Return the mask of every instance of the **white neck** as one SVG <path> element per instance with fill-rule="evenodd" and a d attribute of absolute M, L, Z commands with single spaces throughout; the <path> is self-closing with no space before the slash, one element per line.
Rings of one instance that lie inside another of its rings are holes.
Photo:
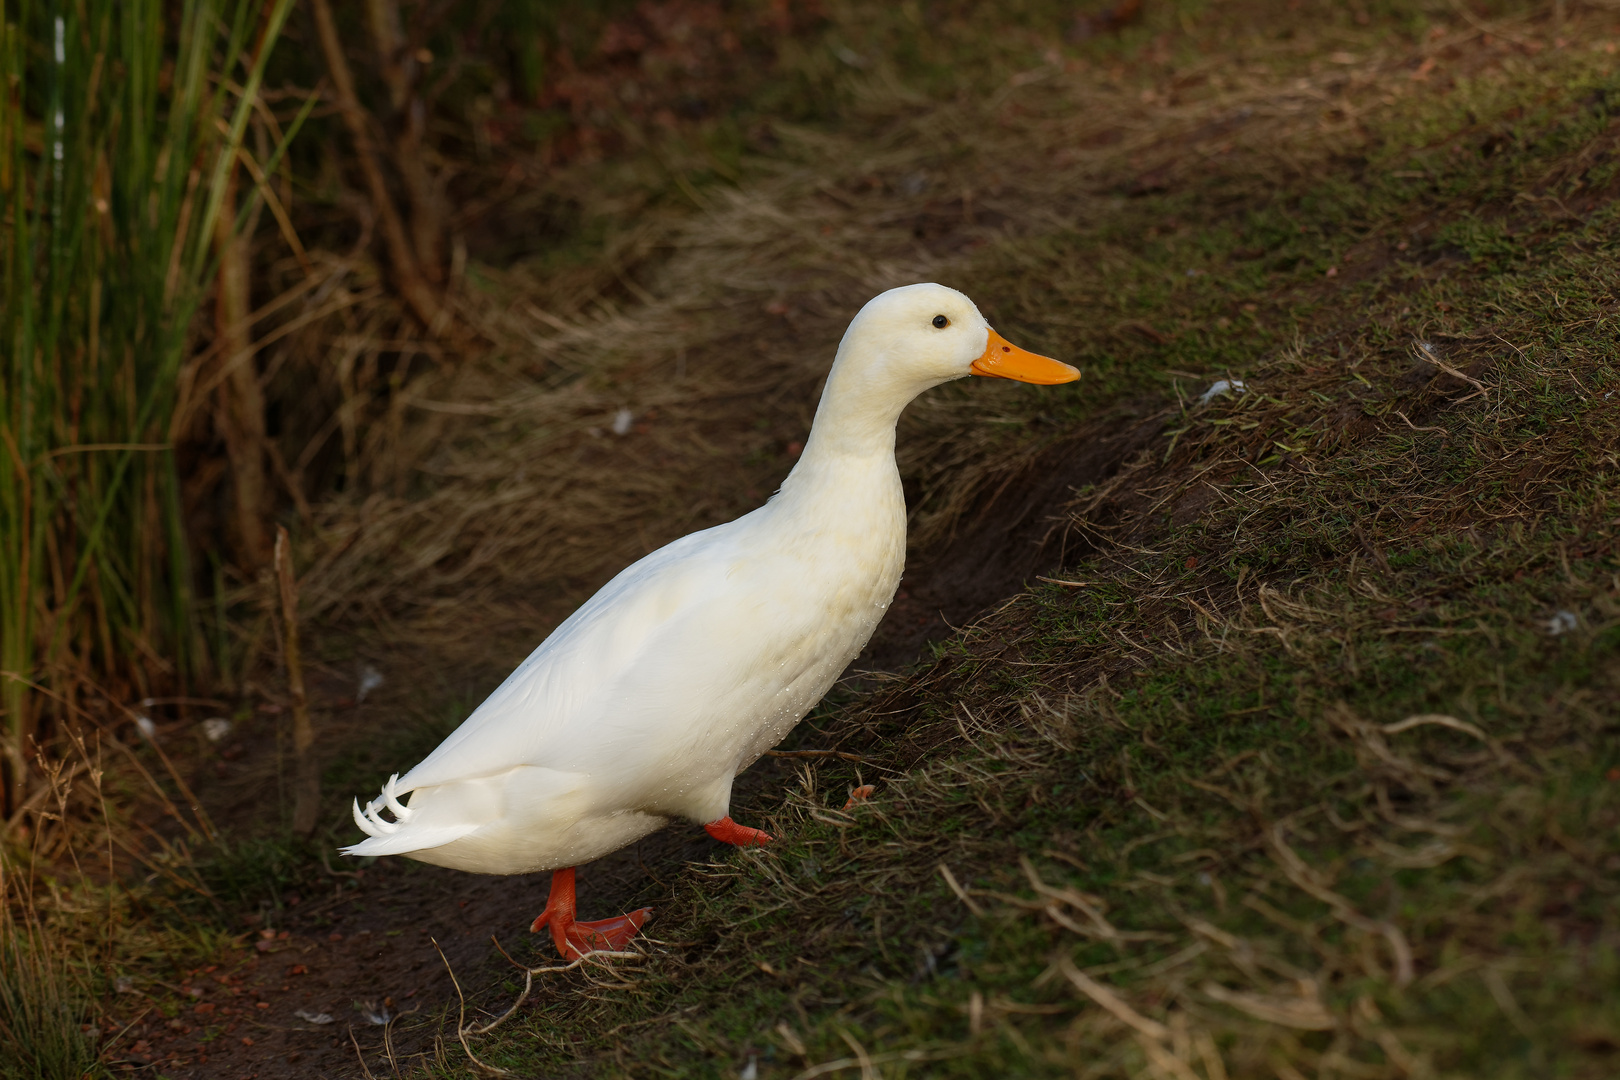
<path fill-rule="evenodd" d="M 830 372 L 800 459 L 781 486 L 782 496 L 792 498 L 812 488 L 839 484 L 876 468 L 887 473 L 895 472 L 894 455 L 896 426 L 901 413 L 916 396 L 942 380 L 918 381 L 887 376 L 870 364 L 854 364 L 845 360 L 847 340 Z"/>

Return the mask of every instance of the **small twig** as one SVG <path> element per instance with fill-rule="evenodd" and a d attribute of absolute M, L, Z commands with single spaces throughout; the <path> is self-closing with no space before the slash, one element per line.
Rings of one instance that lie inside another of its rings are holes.
<path fill-rule="evenodd" d="M 975 916 L 983 918 L 985 913 L 982 908 L 973 900 L 959 883 L 947 865 L 942 861 L 937 868 L 951 890 Z"/>
<path fill-rule="evenodd" d="M 1435 366 L 1445 373 L 1474 386 L 1479 394 L 1470 396 L 1488 396 L 1488 388 L 1479 380 L 1462 372 L 1441 360 L 1437 353 L 1425 345 L 1419 348 L 1419 355 L 1420 359 Z"/>
<path fill-rule="evenodd" d="M 1363 932 L 1382 935 L 1388 943 L 1395 961 L 1394 986 L 1402 989 L 1413 981 L 1414 965 L 1411 949 L 1402 931 L 1390 921 L 1369 918 L 1361 913 L 1347 898 L 1327 887 L 1320 877 L 1286 842 L 1283 822 L 1271 824 L 1266 836 L 1275 858 L 1287 877 L 1295 886 L 1328 906 L 1339 921 Z"/>
<path fill-rule="evenodd" d="M 336 878 L 346 878 L 357 881 L 362 880 L 361 872 L 339 871 L 332 869 L 326 848 L 322 847 L 319 852 L 320 863 L 323 870 L 327 875 Z"/>
<path fill-rule="evenodd" d="M 114 1047 L 143 1019 L 158 1006 L 154 1003 L 149 1005 L 139 1013 L 127 1024 L 108 1040 L 101 1049 L 104 1061 Z"/>
<path fill-rule="evenodd" d="M 1020 865 L 1034 890 L 1048 900 L 1034 905 L 1044 910 L 1054 919 L 1075 932 L 1090 937 L 1098 937 L 1116 943 L 1135 937 L 1140 938 L 1145 935 L 1122 933 L 1107 920 L 1093 897 L 1088 897 L 1071 888 L 1052 886 L 1045 882 L 1027 856 L 1019 855 Z M 1093 924 L 1090 929 L 1079 926 L 1056 909 L 1056 903 L 1066 904 L 1081 912 Z"/>
<path fill-rule="evenodd" d="M 1169 1050 L 1160 1042 L 1139 1033 L 1136 1039 L 1159 1074 L 1173 1077 L 1177 1080 L 1199 1080 L 1197 1073 Z"/>
<path fill-rule="evenodd" d="M 466 1005 L 464 995 L 454 972 L 436 938 L 429 938 L 432 943 L 452 980 L 458 998 L 459 1008 L 457 1030 L 457 1036 L 470 1061 L 476 1068 L 491 1074 L 501 1076 L 514 1075 L 507 1071 L 484 1063 L 473 1054 L 467 1041 L 468 1033 L 465 1024 Z"/>
<path fill-rule="evenodd" d="M 155 753 L 178 788 L 197 822 L 201 827 L 206 838 L 216 843 L 221 841 L 221 835 L 190 786 L 183 778 L 170 758 L 154 738 L 147 738 L 146 743 Z M 121 704 L 114 702 L 135 720 L 136 716 L 134 712 Z"/>
<path fill-rule="evenodd" d="M 53 786 L 42 786 L 30 794 L 18 807 L 0 830 L 0 836 L 12 829 L 30 812 L 34 810 L 46 800 L 53 792 Z M 60 783 L 69 783 L 83 766 L 76 761 L 60 779 Z"/>
<path fill-rule="evenodd" d="M 860 1067 L 862 1080 L 878 1080 L 878 1074 L 870 1054 L 848 1031 L 841 1027 L 837 1029 L 839 1035 L 855 1054 Z"/>
<path fill-rule="evenodd" d="M 1534 1027 L 1513 996 L 1499 968 L 1487 965 L 1483 970 L 1482 979 L 1491 995 L 1501 1010 L 1520 1033 L 1527 1037 L 1534 1037 Z"/>
<path fill-rule="evenodd" d="M 1450 7 L 1480 35 L 1493 35 L 1523 46 L 1530 44 L 1529 40 L 1504 28 L 1503 23 L 1488 24 L 1480 19 L 1460 0 L 1451 0 Z M 1446 42 L 1448 46 L 1454 43 Z"/>
<path fill-rule="evenodd" d="M 194 892 L 217 905 L 219 900 L 204 885 L 187 880 L 170 867 L 150 859 L 119 833 L 109 832 L 109 837 L 116 845 L 149 869 L 184 889 Z M 162 840 L 143 823 L 137 821 L 136 825 L 162 845 Z"/>
<path fill-rule="evenodd" d="M 519 963 L 509 955 L 495 936 L 491 934 L 491 941 L 502 956 L 525 973 L 525 985 L 521 993 L 508 1010 L 495 1019 L 476 1029 L 464 1033 L 475 1036 L 486 1034 L 504 1022 L 516 1012 L 526 1000 L 532 990 L 533 978 L 537 971 Z M 566 967 L 542 970 L 568 970 L 579 965 L 583 960 L 577 960 Z"/>
<path fill-rule="evenodd" d="M 363 1053 L 354 1034 L 353 1027 L 351 1023 L 348 1027 L 348 1033 L 352 1044 L 356 1051 L 357 1057 L 367 1080 L 377 1080 L 370 1071 L 365 1061 Z"/>
<path fill-rule="evenodd" d="M 391 1069 L 396 1080 L 399 1078 L 399 1067 L 392 1044 L 391 1033 L 392 1026 L 403 1014 L 390 1016 L 384 1025 L 383 1031 L 384 1045 L 385 1052 L 389 1060 Z M 409 1011 L 413 1013 L 420 1009 L 419 1005 Z"/>
<path fill-rule="evenodd" d="M 1437 714 L 1423 714 L 1412 716 L 1398 722 L 1382 725 L 1382 731 L 1386 734 L 1396 734 L 1417 727 L 1431 724 L 1445 727 L 1465 733 L 1483 742 L 1490 742 L 1489 737 L 1476 726 L 1447 715 Z"/>
<path fill-rule="evenodd" d="M 1394 410 L 1395 415 L 1399 416 L 1406 424 L 1410 428 L 1415 431 L 1424 432 L 1439 432 L 1444 435 L 1449 433 L 1445 428 L 1438 426 L 1431 426 L 1419 427 L 1410 420 L 1405 413 L 1399 410 Z"/>

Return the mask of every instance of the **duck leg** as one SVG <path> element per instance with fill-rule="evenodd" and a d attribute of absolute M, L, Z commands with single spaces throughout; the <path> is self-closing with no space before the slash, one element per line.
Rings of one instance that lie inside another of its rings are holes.
<path fill-rule="evenodd" d="M 620 951 L 636 934 L 652 913 L 652 908 L 644 908 L 616 918 L 589 922 L 576 921 L 575 867 L 554 870 L 547 906 L 531 925 L 531 932 L 537 932 L 549 925 L 555 947 L 563 959 L 572 962 L 592 951 Z"/>
<path fill-rule="evenodd" d="M 764 831 L 736 824 L 728 815 L 718 820 L 704 825 L 704 829 L 710 836 L 719 841 L 741 847 L 756 846 L 763 846 L 774 839 Z"/>

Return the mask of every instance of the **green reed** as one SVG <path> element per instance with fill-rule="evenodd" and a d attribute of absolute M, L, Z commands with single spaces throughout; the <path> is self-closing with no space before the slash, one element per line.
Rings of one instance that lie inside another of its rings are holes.
<path fill-rule="evenodd" d="M 193 617 L 188 553 L 173 448 L 180 403 L 197 368 L 196 313 L 214 272 L 216 225 L 227 204 L 228 181 L 270 52 L 294 0 L 60 0 L 56 3 L 0 0 L 0 506 L 0 709 L 4 710 L 8 800 L 13 807 L 28 785 L 26 755 L 51 717 L 88 692 L 175 692 L 207 672 L 206 645 Z"/>

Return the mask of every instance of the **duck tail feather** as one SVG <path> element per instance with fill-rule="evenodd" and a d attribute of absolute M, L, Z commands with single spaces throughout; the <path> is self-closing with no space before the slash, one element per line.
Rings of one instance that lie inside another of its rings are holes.
<path fill-rule="evenodd" d="M 381 793 L 365 805 L 354 799 L 351 810 L 355 825 L 367 835 L 365 840 L 339 849 L 342 854 L 356 856 L 399 855 L 438 847 L 463 837 L 479 828 L 476 823 L 429 824 L 420 820 L 421 807 L 406 806 L 400 799 L 399 776 L 395 773 L 382 788 Z M 382 815 L 384 811 L 390 812 L 393 821 Z"/>
<path fill-rule="evenodd" d="M 369 818 L 362 812 L 357 797 L 353 802 L 352 813 L 355 824 L 369 836 L 374 837 L 382 835 L 371 823 Z"/>
<path fill-rule="evenodd" d="M 418 826 L 387 835 L 373 835 L 362 841 L 339 849 L 342 855 L 362 856 L 401 855 L 443 846 L 461 838 L 476 830 L 477 826 L 472 823 L 438 826 Z"/>
<path fill-rule="evenodd" d="M 378 796 L 369 801 L 362 810 L 356 798 L 353 808 L 353 815 L 356 825 L 369 836 L 392 835 L 416 816 L 417 811 L 399 801 L 398 773 L 390 777 Z M 392 822 L 381 815 L 384 808 L 393 814 Z"/>

